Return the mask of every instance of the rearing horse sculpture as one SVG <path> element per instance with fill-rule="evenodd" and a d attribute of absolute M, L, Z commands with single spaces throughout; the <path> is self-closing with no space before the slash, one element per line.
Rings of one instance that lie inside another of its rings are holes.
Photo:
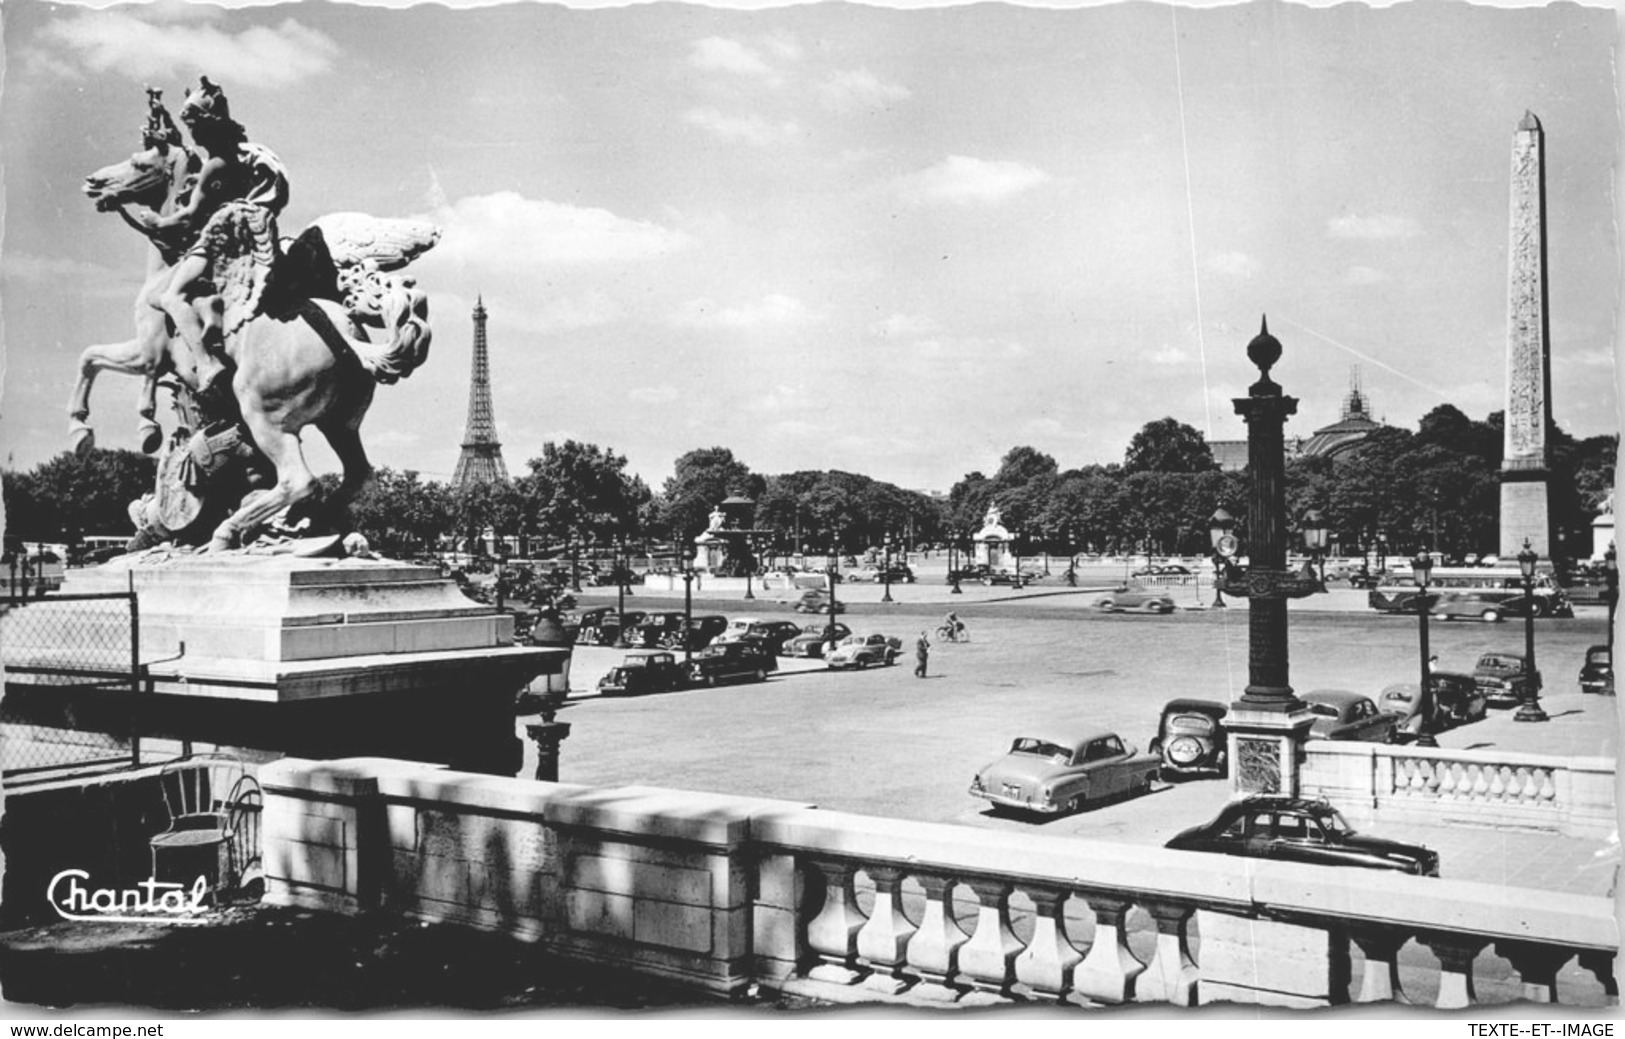
<path fill-rule="evenodd" d="M 309 425 L 320 429 L 342 464 L 343 478 L 335 505 L 342 505 L 362 489 L 372 472 L 357 432 L 379 382 L 391 383 L 410 374 L 426 357 L 430 341 L 426 297 L 410 278 L 383 274 L 401 268 L 437 242 L 440 231 L 429 224 L 346 213 L 317 219 L 276 262 L 262 310 L 240 316 L 223 347 L 233 369 L 231 383 L 245 431 L 276 472 L 275 485 L 250 494 L 213 532 L 210 548 L 225 548 L 315 491 L 315 480 L 303 456 L 300 434 Z M 88 424 L 90 388 L 102 369 L 144 378 L 140 409 L 144 450 L 155 450 L 162 436 L 154 416 L 157 381 L 171 371 L 193 390 L 197 389 L 189 351 L 174 348 L 173 325 L 152 303 L 186 244 L 169 232 L 150 231 L 121 208 L 136 202 L 163 213 L 176 203 L 193 156 L 175 140 L 153 140 L 149 134 L 144 150 L 87 178 L 84 190 L 102 211 L 116 210 L 149 240 L 148 272 L 135 303 L 136 336 L 126 341 L 89 346 L 81 355 L 78 381 L 70 406 L 70 435 L 80 453 L 94 445 L 94 435 Z M 232 285 L 254 276 L 253 256 L 216 256 L 213 276 L 229 299 Z"/>

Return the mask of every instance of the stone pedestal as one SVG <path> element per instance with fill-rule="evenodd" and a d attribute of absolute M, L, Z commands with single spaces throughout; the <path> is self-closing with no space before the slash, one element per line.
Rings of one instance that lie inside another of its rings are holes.
<path fill-rule="evenodd" d="M 1544 560 L 1551 560 L 1550 527 L 1550 505 L 1545 471 L 1514 470 L 1501 473 L 1500 493 L 1500 553 L 1503 559 L 1514 559 L 1523 550 L 1526 538 L 1531 549 Z"/>
<path fill-rule="evenodd" d="M 159 549 L 70 574 L 63 595 L 135 591 L 139 608 L 140 694 L 125 688 L 46 685 L 27 675 L 7 675 L 7 714 L 41 724 L 163 737 L 305 757 L 384 756 L 439 763 L 472 771 L 511 775 L 519 768 L 520 748 L 513 726 L 515 697 L 532 678 L 562 670 L 569 651 L 512 645 L 512 616 L 466 598 L 435 569 L 384 560 L 299 558 L 291 554 L 187 553 Z M 9 666 L 71 658 L 76 643 L 130 640 L 131 617 L 124 602 L 63 600 L 28 606 L 61 614 L 60 626 L 30 617 L 29 632 L 59 630 L 58 645 L 20 645 L 5 640 L 4 657 Z"/>
<path fill-rule="evenodd" d="M 1305 740 L 1314 716 L 1300 705 L 1298 710 L 1289 712 L 1249 710 L 1244 701 L 1237 701 L 1225 719 L 1233 792 L 1237 795 L 1266 794 L 1299 795 L 1299 772 L 1303 764 Z"/>

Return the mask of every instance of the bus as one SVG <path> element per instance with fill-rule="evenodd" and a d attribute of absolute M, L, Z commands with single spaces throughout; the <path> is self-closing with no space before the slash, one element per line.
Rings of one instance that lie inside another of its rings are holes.
<path fill-rule="evenodd" d="M 1520 569 L 1503 567 L 1473 567 L 1453 568 L 1439 567 L 1432 570 L 1427 581 L 1430 610 L 1444 594 L 1465 593 L 1489 603 L 1507 605 L 1509 612 L 1521 612 L 1525 593 L 1523 576 Z M 1368 594 L 1370 608 L 1386 613 L 1416 613 L 1419 583 L 1412 572 L 1386 574 Z M 1535 616 L 1572 616 L 1572 606 L 1550 573 L 1535 573 L 1533 580 L 1533 611 Z"/>

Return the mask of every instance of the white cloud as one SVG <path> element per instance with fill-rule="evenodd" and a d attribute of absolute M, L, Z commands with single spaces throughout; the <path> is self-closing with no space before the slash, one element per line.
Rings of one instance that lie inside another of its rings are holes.
<path fill-rule="evenodd" d="M 881 80 L 866 69 L 834 72 L 816 88 L 820 98 L 827 107 L 838 112 L 844 112 L 862 108 L 883 107 L 891 102 L 907 99 L 912 94 L 906 87 Z"/>
<path fill-rule="evenodd" d="M 904 178 L 900 185 L 904 197 L 913 202 L 934 202 L 943 201 L 957 204 L 997 202 L 1052 180 L 1049 174 L 1029 164 L 1002 160 L 985 160 L 955 155 L 936 165 Z"/>
<path fill-rule="evenodd" d="M 1257 271 L 1257 262 L 1250 254 L 1234 251 L 1210 254 L 1206 265 L 1208 269 L 1217 273 L 1243 278 L 1251 278 Z"/>
<path fill-rule="evenodd" d="M 793 141 L 801 135 L 800 127 L 794 122 L 773 123 L 757 116 L 731 116 L 710 108 L 696 108 L 684 113 L 684 121 L 701 128 L 721 139 L 729 141 L 740 141 L 759 147 L 768 147 Z"/>
<path fill-rule="evenodd" d="M 1183 364 L 1189 360 L 1189 356 L 1183 349 L 1170 345 L 1165 345 L 1150 355 L 1149 360 L 1153 363 L 1161 365 L 1176 365 Z"/>
<path fill-rule="evenodd" d="M 709 298 L 695 299 L 684 305 L 674 319 L 677 324 L 695 327 L 716 327 L 734 329 L 754 329 L 766 327 L 783 327 L 807 323 L 818 319 L 800 300 L 781 294 L 769 294 L 758 301 L 738 306 L 721 306 Z"/>
<path fill-rule="evenodd" d="M 666 385 L 655 387 L 639 387 L 630 391 L 629 396 L 632 401 L 639 403 L 651 404 L 668 403 L 678 398 L 678 392 L 674 387 Z"/>
<path fill-rule="evenodd" d="M 737 40 L 713 36 L 694 41 L 689 60 L 691 66 L 708 71 L 719 71 L 752 78 L 774 86 L 782 84 L 782 78 L 767 62 L 758 51 Z M 780 56 L 787 56 L 782 49 L 775 49 Z"/>
<path fill-rule="evenodd" d="M 1385 272 L 1371 267 L 1355 265 L 1351 267 L 1345 272 L 1344 283 L 1353 286 L 1377 284 L 1392 281 L 1391 277 Z"/>
<path fill-rule="evenodd" d="M 273 27 L 256 26 L 233 34 L 203 20 L 176 19 L 156 26 L 150 17 L 138 17 L 119 9 L 81 13 L 54 21 L 39 34 L 45 48 L 63 51 L 36 59 L 37 63 L 71 64 L 97 74 L 117 73 L 139 81 L 164 81 L 197 69 L 223 70 L 216 75 L 229 75 L 231 82 L 223 82 L 229 96 L 231 83 L 252 83 L 260 87 L 282 87 L 330 71 L 343 55 L 335 40 L 290 18 Z"/>
<path fill-rule="evenodd" d="M 908 315 L 898 313 L 890 316 L 869 326 L 870 334 L 880 338 L 898 339 L 921 336 L 933 331 L 935 325 L 928 316 Z"/>
<path fill-rule="evenodd" d="M 1332 237 L 1362 240 L 1387 240 L 1412 238 L 1420 234 L 1420 229 L 1416 222 L 1410 218 L 1390 215 L 1382 215 L 1362 217 L 1356 214 L 1350 214 L 1345 216 L 1335 217 L 1328 222 L 1328 232 Z"/>
<path fill-rule="evenodd" d="M 606 210 L 527 198 L 511 191 L 465 197 L 427 217 L 442 227 L 442 239 L 430 255 L 440 261 L 451 261 L 502 270 L 627 262 L 656 258 L 678 252 L 692 244 L 687 235 L 652 223 L 620 217 Z"/>

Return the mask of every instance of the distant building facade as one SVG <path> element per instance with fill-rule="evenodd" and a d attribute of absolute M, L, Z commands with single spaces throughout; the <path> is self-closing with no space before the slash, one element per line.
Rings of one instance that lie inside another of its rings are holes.
<path fill-rule="evenodd" d="M 1357 366 L 1351 374 L 1350 390 L 1344 401 L 1340 420 L 1316 430 L 1308 437 L 1288 437 L 1284 444 L 1287 460 L 1303 457 L 1337 457 L 1351 450 L 1373 432 L 1384 427 L 1383 423 L 1372 418 L 1368 399 L 1361 389 Z M 1239 471 L 1246 468 L 1248 459 L 1247 440 L 1223 440 L 1208 443 L 1214 459 L 1222 471 Z"/>

